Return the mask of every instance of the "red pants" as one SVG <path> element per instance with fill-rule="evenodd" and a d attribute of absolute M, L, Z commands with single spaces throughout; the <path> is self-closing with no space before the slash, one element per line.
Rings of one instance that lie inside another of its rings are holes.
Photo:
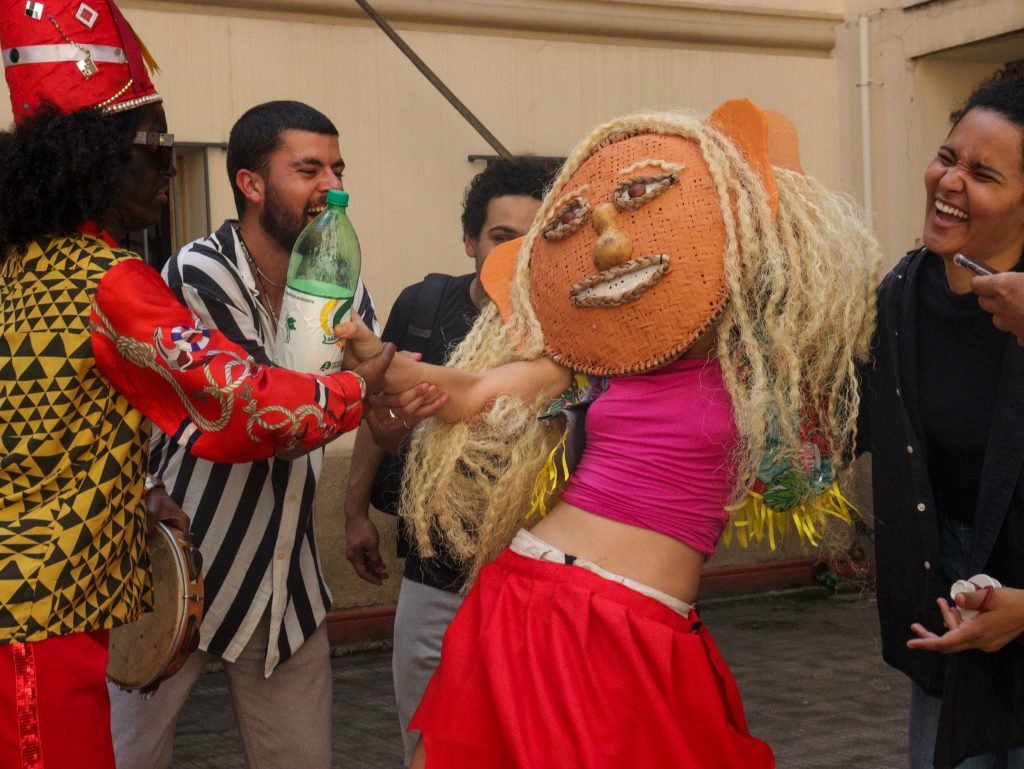
<path fill-rule="evenodd" d="M 445 634 L 440 664 L 410 726 L 422 731 L 428 769 L 751 769 L 772 769 L 775 761 L 768 746 L 748 733 L 737 687 L 707 630 L 693 612 L 687 618 L 646 596 L 578 567 L 534 560 L 506 551 L 482 572 Z"/>
<path fill-rule="evenodd" d="M 37 642 L 0 645 L 0 767 L 8 769 L 115 769 L 110 726 L 110 710 L 105 678 L 108 630 L 53 637 Z"/>

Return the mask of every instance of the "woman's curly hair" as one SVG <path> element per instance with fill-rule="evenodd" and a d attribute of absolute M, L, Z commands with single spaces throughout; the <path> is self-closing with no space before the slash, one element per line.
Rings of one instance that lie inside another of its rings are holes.
<path fill-rule="evenodd" d="M 8 131 L 0 132 L 0 253 L 0 261 L 9 247 L 20 247 L 44 235 L 71 235 L 85 220 L 99 220 L 114 204 L 125 170 L 131 159 L 131 140 L 139 125 L 141 109 L 105 116 L 94 110 L 84 110 L 70 114 L 61 114 L 56 108 L 47 106 Z"/>

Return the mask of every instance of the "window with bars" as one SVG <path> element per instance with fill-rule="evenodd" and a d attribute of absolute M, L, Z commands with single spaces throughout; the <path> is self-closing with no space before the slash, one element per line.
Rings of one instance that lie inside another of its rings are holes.
<path fill-rule="evenodd" d="M 226 145 L 215 143 L 175 142 L 174 153 L 177 175 L 172 179 L 169 205 L 165 207 L 161 221 L 146 230 L 130 233 L 123 245 L 143 257 L 145 261 L 160 270 L 172 253 L 184 245 L 211 232 L 215 225 L 211 212 L 211 166 L 222 165 Z"/>

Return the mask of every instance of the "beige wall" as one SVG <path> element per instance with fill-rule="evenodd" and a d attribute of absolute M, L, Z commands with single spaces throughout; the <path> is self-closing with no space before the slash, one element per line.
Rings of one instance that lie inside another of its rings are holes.
<path fill-rule="evenodd" d="M 317 106 L 337 122 L 347 165 L 345 185 L 353 194 L 351 211 L 364 251 L 364 276 L 382 310 L 386 310 L 402 288 L 429 271 L 464 272 L 472 267 L 461 249 L 460 204 L 465 184 L 483 166 L 467 161 L 470 154 L 494 154 L 490 148 L 377 28 L 358 19 L 308 20 L 279 14 L 268 18 L 209 14 L 186 4 L 173 13 L 141 7 L 131 12 L 131 20 L 157 57 L 164 73 L 156 82 L 166 101 L 170 127 L 180 141 L 225 142 L 232 121 L 250 105 L 273 98 L 295 98 Z M 816 50 L 812 55 L 774 55 L 544 38 L 533 34 L 503 34 L 503 30 L 457 32 L 404 28 L 401 35 L 511 151 L 563 156 L 594 124 L 629 110 L 686 106 L 706 110 L 730 96 L 745 95 L 789 114 L 809 137 L 804 143 L 806 166 L 830 183 L 838 182 L 837 137 L 810 127 L 836 123 L 835 63 Z M 215 212 L 230 213 L 232 205 L 222 166 L 211 169 Z M 805 99 L 806 83 L 822 84 L 821 99 Z"/>
<path fill-rule="evenodd" d="M 563 156 L 595 123 L 635 109 L 683 107 L 707 110 L 725 98 L 742 95 L 787 113 L 804 133 L 805 166 L 828 183 L 840 183 L 837 136 L 813 127 L 837 123 L 836 65 L 828 56 L 837 2 L 790 1 L 780 13 L 764 0 L 751 10 L 724 2 L 698 4 L 676 0 L 506 1 L 380 0 L 374 4 L 396 22 L 404 38 L 511 151 Z M 233 120 L 251 105 L 274 98 L 294 98 L 314 104 L 337 122 L 348 167 L 345 183 L 353 195 L 351 213 L 363 246 L 365 278 L 384 313 L 402 288 L 431 270 L 462 272 L 471 268 L 460 247 L 459 213 L 463 187 L 483 165 L 467 161 L 468 155 L 494 152 L 350 0 L 260 0 L 170 3 L 122 0 L 131 21 L 161 64 L 157 87 L 165 97 L 169 124 L 179 141 L 224 143 Z M 216 156 L 210 171 L 214 223 L 234 211 L 222 163 Z M 639 45 L 637 30 L 653 28 Z M 565 32 L 569 28 L 591 30 L 591 35 Z M 813 84 L 817 98 L 807 98 L 807 84 Z M 10 118 L 5 99 L 0 120 Z"/>
<path fill-rule="evenodd" d="M 682 107 L 707 110 L 726 98 L 744 96 L 789 115 L 800 131 L 805 169 L 820 179 L 860 197 L 863 191 L 858 16 L 867 13 L 872 172 L 875 224 L 889 264 L 911 246 L 919 231 L 923 202 L 920 174 L 946 131 L 948 112 L 977 79 L 1021 47 L 991 39 L 1024 29 L 1024 4 L 1018 0 L 938 0 L 905 12 L 901 0 L 702 0 L 375 0 L 374 5 L 477 116 L 511 151 L 563 156 L 593 124 L 634 109 Z M 365 278 L 384 317 L 400 289 L 430 271 L 462 272 L 471 268 L 460 245 L 459 207 L 466 182 L 483 166 L 467 161 L 467 155 L 494 153 L 351 0 L 223 0 L 219 2 L 122 0 L 121 5 L 164 69 L 155 82 L 166 99 L 170 126 L 179 141 L 224 143 L 233 120 L 250 105 L 277 97 L 303 100 L 323 110 L 338 124 L 347 165 L 345 185 L 354 194 L 351 212 L 363 245 Z M 326 566 L 340 607 L 392 600 L 395 587 L 370 591 L 355 583 L 343 558 L 340 505 L 351 441 L 331 447 L 317 510 Z M 214 223 L 233 212 L 221 151 L 214 151 L 209 169 Z M 728 550 L 714 561 L 721 565 L 761 556 Z M 4 99 L 0 121 L 10 121 Z"/>

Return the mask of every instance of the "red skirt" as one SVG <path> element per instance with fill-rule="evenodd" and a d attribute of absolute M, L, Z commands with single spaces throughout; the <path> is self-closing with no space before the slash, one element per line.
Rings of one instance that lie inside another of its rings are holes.
<path fill-rule="evenodd" d="M 111 734 L 109 697 L 105 677 L 108 630 L 51 637 L 39 642 L 0 644 L 0 768 L 12 769 L 115 769 Z"/>
<path fill-rule="evenodd" d="M 409 727 L 423 732 L 427 769 L 772 769 L 775 760 L 768 745 L 749 735 L 736 683 L 695 611 L 687 619 L 655 600 L 581 568 L 530 559 L 507 550 L 484 569 L 445 634 L 440 664 Z"/>

